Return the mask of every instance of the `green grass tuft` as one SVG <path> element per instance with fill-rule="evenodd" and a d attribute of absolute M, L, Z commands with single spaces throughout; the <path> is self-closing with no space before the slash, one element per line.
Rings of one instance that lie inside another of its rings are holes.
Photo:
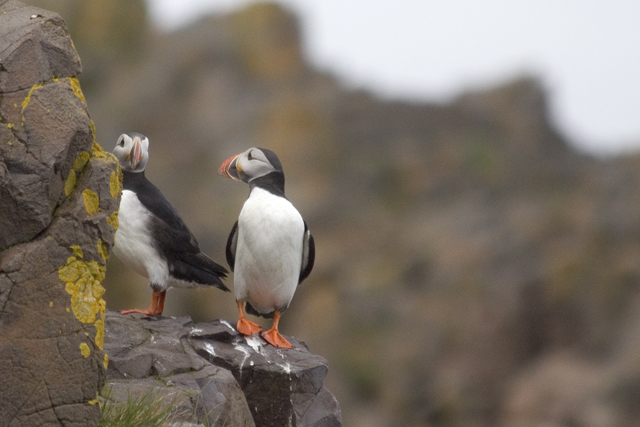
<path fill-rule="evenodd" d="M 107 391 L 103 399 L 101 399 L 101 418 L 99 423 L 99 427 L 169 427 L 175 423 L 179 414 L 175 411 L 179 398 L 178 396 L 168 402 L 164 396 L 154 389 L 150 389 L 142 395 L 136 396 L 131 396 L 124 402 L 115 402 L 109 399 L 111 391 Z"/>

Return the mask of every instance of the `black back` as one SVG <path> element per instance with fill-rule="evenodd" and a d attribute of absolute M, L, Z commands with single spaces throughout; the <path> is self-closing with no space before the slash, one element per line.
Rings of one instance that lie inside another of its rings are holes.
<path fill-rule="evenodd" d="M 157 187 L 156 187 L 144 176 L 144 172 L 138 173 L 123 171 L 123 189 L 134 192 L 141 204 L 153 214 L 150 226 L 153 241 L 158 251 L 168 263 L 171 275 L 177 279 L 207 285 L 214 285 L 226 291 L 230 290 L 221 282 L 220 277 L 226 277 L 227 270 L 200 251 L 198 242 L 176 210 L 168 201 Z"/>

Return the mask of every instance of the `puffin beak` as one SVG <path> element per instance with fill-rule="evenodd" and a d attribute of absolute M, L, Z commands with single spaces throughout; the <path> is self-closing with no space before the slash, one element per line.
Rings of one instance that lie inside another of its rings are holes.
<path fill-rule="evenodd" d="M 229 158 L 222 164 L 218 170 L 218 175 L 236 180 L 241 180 L 238 173 L 242 171 L 237 162 L 241 154 L 239 154 Z"/>
<path fill-rule="evenodd" d="M 137 137 L 134 141 L 133 146 L 131 150 L 127 155 L 128 158 L 130 158 L 131 165 L 132 169 L 135 169 L 142 159 L 143 155 L 142 153 L 141 144 L 140 140 Z"/>

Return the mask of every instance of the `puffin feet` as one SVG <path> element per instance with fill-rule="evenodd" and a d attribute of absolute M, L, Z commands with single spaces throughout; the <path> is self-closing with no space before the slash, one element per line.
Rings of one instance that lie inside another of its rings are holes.
<path fill-rule="evenodd" d="M 245 317 L 241 317 L 237 323 L 237 330 L 243 335 L 248 336 L 256 334 L 260 332 L 262 328 L 260 325 L 250 321 Z"/>
<path fill-rule="evenodd" d="M 274 310 L 273 322 L 272 327 L 268 330 L 261 333 L 261 335 L 267 342 L 276 347 L 281 348 L 292 348 L 292 345 L 285 339 L 283 335 L 279 333 L 278 328 L 279 321 L 282 313 L 278 310 Z"/>
<path fill-rule="evenodd" d="M 282 348 L 292 348 L 292 346 L 277 329 L 272 327 L 272 328 L 268 330 L 261 333 L 261 336 L 269 343 L 275 347 Z"/>
<path fill-rule="evenodd" d="M 120 311 L 120 314 L 124 314 L 122 315 L 133 313 L 138 313 L 151 316 L 152 315 L 160 314 L 161 313 L 156 313 L 149 309 L 145 310 L 141 309 L 132 309 L 128 310 L 124 310 Z"/>
<path fill-rule="evenodd" d="M 257 324 L 246 319 L 244 311 L 244 301 L 237 301 L 237 305 L 239 310 L 239 319 L 237 323 L 237 331 L 243 335 L 248 336 L 256 334 L 260 332 L 262 328 L 261 326 Z"/>
<path fill-rule="evenodd" d="M 138 313 L 146 315 L 161 315 L 163 311 L 165 298 L 166 294 L 166 289 L 165 291 L 159 292 L 154 291 L 152 297 L 152 301 L 150 306 L 148 310 L 136 309 L 124 310 L 119 313 L 122 314 Z"/>

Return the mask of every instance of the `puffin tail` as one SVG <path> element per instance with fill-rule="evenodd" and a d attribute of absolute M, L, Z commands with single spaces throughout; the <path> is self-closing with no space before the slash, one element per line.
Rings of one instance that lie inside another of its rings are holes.
<path fill-rule="evenodd" d="M 204 285 L 214 286 L 222 290 L 229 292 L 229 288 L 225 286 L 221 279 L 226 278 L 228 271 L 222 266 L 215 262 L 205 254 L 201 252 L 197 254 L 192 255 L 173 263 L 171 273 L 175 278 L 189 282 L 193 282 Z"/>

